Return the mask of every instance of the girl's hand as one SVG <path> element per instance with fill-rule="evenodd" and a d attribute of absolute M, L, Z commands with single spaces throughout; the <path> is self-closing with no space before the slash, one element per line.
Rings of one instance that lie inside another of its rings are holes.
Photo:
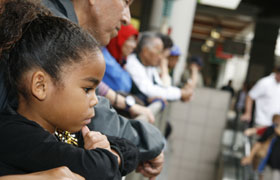
<path fill-rule="evenodd" d="M 248 165 L 252 163 L 252 158 L 249 156 L 245 157 L 241 160 L 241 163 L 243 166 Z"/>
<path fill-rule="evenodd" d="M 82 129 L 82 133 L 84 140 L 84 148 L 88 150 L 99 148 L 105 149 L 109 151 L 114 154 L 117 158 L 118 160 L 118 164 L 122 163 L 121 162 L 119 154 L 115 151 L 111 149 L 110 144 L 106 136 L 101 134 L 100 132 L 92 131 L 91 132 L 87 126 L 84 126 Z"/>
<path fill-rule="evenodd" d="M 88 150 L 99 148 L 108 149 L 106 150 L 111 151 L 110 144 L 106 136 L 101 134 L 100 132 L 92 131 L 91 132 L 87 126 L 84 126 L 82 129 L 82 133 L 84 140 L 84 148 Z"/>
<path fill-rule="evenodd" d="M 255 128 L 249 128 L 244 131 L 244 135 L 248 136 L 248 137 L 253 135 L 257 133 L 257 129 Z"/>

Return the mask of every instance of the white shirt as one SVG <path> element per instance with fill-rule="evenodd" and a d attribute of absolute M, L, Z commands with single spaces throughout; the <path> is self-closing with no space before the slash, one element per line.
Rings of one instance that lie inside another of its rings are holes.
<path fill-rule="evenodd" d="M 179 100 L 181 97 L 181 91 L 179 88 L 172 86 L 163 86 L 163 85 L 156 67 L 149 66 L 145 66 L 138 60 L 136 54 L 132 54 L 127 57 L 127 63 L 125 66 L 125 68 L 140 91 L 148 97 L 158 97 L 163 98 L 169 100 Z"/>
<path fill-rule="evenodd" d="M 249 96 L 254 100 L 255 100 L 256 105 L 255 114 L 255 123 L 258 125 L 264 126 L 268 126 L 272 125 L 272 118 L 274 114 L 279 114 L 280 112 L 280 83 L 277 83 L 274 72 L 272 74 L 263 78 L 259 80 L 256 84 L 249 92 Z"/>

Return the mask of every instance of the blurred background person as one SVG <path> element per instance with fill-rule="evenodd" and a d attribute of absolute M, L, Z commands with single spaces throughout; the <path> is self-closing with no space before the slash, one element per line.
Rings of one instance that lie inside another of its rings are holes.
<path fill-rule="evenodd" d="M 116 91 L 120 92 L 129 93 L 131 89 L 132 85 L 132 81 L 130 76 L 129 73 L 124 70 L 122 66 L 124 66 L 125 65 L 127 56 L 132 53 L 135 48 L 136 49 L 138 32 L 131 24 L 126 26 L 122 25 L 120 30 L 117 36 L 111 40 L 109 44 L 105 47 L 102 50 L 103 54 L 105 58 L 106 66 L 106 70 L 103 78 L 103 82 L 104 82 L 111 88 Z"/>
<path fill-rule="evenodd" d="M 272 117 L 274 114 L 278 114 L 280 111 L 280 67 L 276 67 L 274 73 L 272 73 L 268 76 L 261 78 L 252 88 L 249 92 L 247 98 L 246 97 L 245 111 L 243 115 L 241 116 L 241 120 L 249 122 L 252 120 L 252 111 L 254 100 L 256 105 L 255 110 L 255 125 L 260 126 L 268 126 L 272 125 Z"/>
<path fill-rule="evenodd" d="M 126 64 L 125 68 L 130 74 L 134 84 L 134 90 L 132 87 L 132 92 L 135 94 L 147 104 L 149 104 L 150 99 L 159 98 L 167 100 L 178 100 L 189 101 L 192 95 L 192 89 L 180 88 L 182 89 L 172 86 L 164 86 L 158 72 L 157 67 L 159 67 L 163 54 L 163 43 L 161 39 L 152 33 L 146 33 L 142 35 L 136 49 L 136 53 L 128 56 L 127 64 Z"/>
<path fill-rule="evenodd" d="M 191 56 L 191 57 L 187 59 L 187 63 L 184 71 L 181 77 L 181 81 L 180 86 L 191 86 L 192 88 L 199 87 L 203 87 L 204 85 L 203 81 L 203 77 L 201 73 L 201 71 L 203 67 L 203 60 L 201 57 L 197 56 Z M 175 49 L 176 54 L 178 54 Z"/>
<path fill-rule="evenodd" d="M 235 94 L 234 90 L 232 86 L 232 80 L 229 80 L 227 85 L 222 86 L 221 90 L 226 91 L 227 91 L 231 94 L 231 98 L 233 98 Z"/>

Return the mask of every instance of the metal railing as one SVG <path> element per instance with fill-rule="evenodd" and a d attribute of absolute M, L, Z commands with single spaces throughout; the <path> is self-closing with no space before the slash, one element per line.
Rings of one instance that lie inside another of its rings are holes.
<path fill-rule="evenodd" d="M 233 136 L 232 143 L 231 147 L 225 150 L 231 152 L 229 153 L 222 153 L 227 155 L 221 155 L 220 166 L 220 170 L 223 175 L 218 179 L 222 179 L 225 174 L 229 174 L 225 171 L 232 171 L 234 167 L 235 174 L 233 179 L 240 180 L 254 180 L 254 172 L 252 166 L 252 165 L 241 166 L 241 160 L 242 158 L 250 155 L 251 149 L 252 140 L 251 138 L 246 136 L 243 132 L 249 127 L 248 123 L 242 122 L 240 119 L 242 113 L 241 111 L 236 113 L 236 116 L 233 129 L 230 129 L 234 132 Z"/>

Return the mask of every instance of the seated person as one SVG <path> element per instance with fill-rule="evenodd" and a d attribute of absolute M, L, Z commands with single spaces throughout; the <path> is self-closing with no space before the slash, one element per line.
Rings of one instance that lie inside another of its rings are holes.
<path fill-rule="evenodd" d="M 124 139 L 106 136 L 98 132 L 90 131 L 87 126 L 95 114 L 94 107 L 98 102 L 95 92 L 96 87 L 102 79 L 105 68 L 105 63 L 97 42 L 93 37 L 76 25 L 65 19 L 51 16 L 49 11 L 29 1 L 10 1 L 1 1 L 0 32 L 2 39 L 0 46 L 1 59 L 4 63 L 7 84 L 18 94 L 18 106 L 16 111 L 12 110 L 8 113 L 0 115 L 0 135 L 5 138 L 1 141 L 0 160 L 0 176 L 14 174 L 30 173 L 55 168 L 61 166 L 66 166 L 72 171 L 88 179 L 120 179 L 124 175 L 135 169 L 138 164 L 139 152 L 136 146 Z M 79 132 L 76 140 L 68 132 Z"/>
<path fill-rule="evenodd" d="M 136 53 L 128 56 L 127 63 L 125 68 L 131 76 L 134 84 L 135 85 L 131 92 L 135 94 L 145 102 L 148 104 L 149 103 L 149 99 L 154 98 L 159 98 L 169 100 L 178 100 L 189 101 L 191 97 L 193 92 L 191 89 L 183 88 L 179 88 L 172 86 L 163 86 L 162 82 L 159 75 L 157 68 L 160 64 L 162 56 L 163 50 L 163 44 L 160 38 L 151 33 L 147 33 L 142 35 L 136 49 Z"/>

